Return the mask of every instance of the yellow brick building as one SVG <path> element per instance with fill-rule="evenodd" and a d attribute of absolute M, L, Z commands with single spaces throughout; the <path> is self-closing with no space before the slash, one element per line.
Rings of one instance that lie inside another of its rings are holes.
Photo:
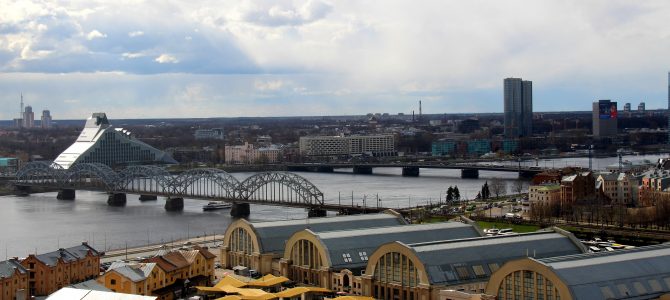
<path fill-rule="evenodd" d="M 20 263 L 17 258 L 15 258 L 0 262 L 0 300 L 24 300 L 29 299 L 28 288 L 28 272 Z"/>
<path fill-rule="evenodd" d="M 32 254 L 21 261 L 21 265 L 28 271 L 28 288 L 30 296 L 46 296 L 66 286 L 76 283 L 96 278 L 100 272 L 100 253 L 86 243 L 82 243 L 81 245 L 68 248 L 62 248 L 56 251 L 36 255 Z"/>

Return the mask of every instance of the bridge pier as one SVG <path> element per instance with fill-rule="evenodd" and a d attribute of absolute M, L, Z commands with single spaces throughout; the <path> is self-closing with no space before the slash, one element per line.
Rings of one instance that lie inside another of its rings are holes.
<path fill-rule="evenodd" d="M 57 199 L 60 200 L 75 200 L 75 196 L 76 194 L 74 189 L 61 189 L 58 193 L 57 195 Z"/>
<path fill-rule="evenodd" d="M 538 172 L 532 171 L 527 171 L 521 170 L 523 171 L 519 171 L 519 178 L 524 179 L 532 179 L 537 173 Z"/>
<path fill-rule="evenodd" d="M 353 169 L 353 173 L 356 174 L 366 174 L 368 175 L 373 173 L 372 168 L 373 167 L 365 166 L 354 166 Z"/>
<path fill-rule="evenodd" d="M 325 173 L 332 173 L 334 172 L 334 168 L 331 166 L 320 166 L 316 168 L 316 172 Z"/>
<path fill-rule="evenodd" d="M 110 193 L 108 197 L 108 201 L 107 202 L 109 206 L 117 207 L 121 207 L 126 205 L 126 194 L 124 193 Z"/>
<path fill-rule="evenodd" d="M 155 195 L 140 195 L 139 198 L 140 201 L 144 201 L 157 200 L 157 196 Z"/>
<path fill-rule="evenodd" d="M 30 195 L 31 191 L 31 187 L 30 186 L 16 185 L 14 191 L 15 189 L 15 195 L 20 196 L 26 196 Z"/>
<path fill-rule="evenodd" d="M 308 216 L 309 218 L 316 217 L 325 217 L 327 216 L 327 212 L 325 209 L 315 208 L 309 208 L 308 212 Z"/>
<path fill-rule="evenodd" d="M 479 170 L 477 169 L 461 169 L 461 178 L 478 179 L 479 177 Z"/>
<path fill-rule="evenodd" d="M 238 218 L 245 218 L 249 216 L 250 214 L 250 207 L 249 203 L 233 203 L 230 211 L 230 215 L 233 217 Z"/>
<path fill-rule="evenodd" d="M 176 198 L 168 197 L 166 200 L 165 206 L 164 207 L 166 211 L 182 211 L 184 206 L 183 198 L 177 197 Z"/>
<path fill-rule="evenodd" d="M 402 176 L 407 177 L 418 177 L 420 172 L 420 168 L 418 167 L 403 167 L 402 170 Z"/>

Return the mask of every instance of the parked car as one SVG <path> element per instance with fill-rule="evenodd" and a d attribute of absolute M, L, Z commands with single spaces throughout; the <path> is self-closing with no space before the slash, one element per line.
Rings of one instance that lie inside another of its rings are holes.
<path fill-rule="evenodd" d="M 256 279 L 260 278 L 263 276 L 257 271 L 252 269 L 250 270 L 249 271 L 249 277 Z"/>

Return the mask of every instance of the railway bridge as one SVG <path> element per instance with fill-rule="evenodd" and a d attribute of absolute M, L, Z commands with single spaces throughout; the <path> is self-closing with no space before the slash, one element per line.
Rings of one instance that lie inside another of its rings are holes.
<path fill-rule="evenodd" d="M 328 173 L 332 172 L 336 169 L 344 169 L 342 168 L 352 169 L 354 174 L 372 174 L 374 168 L 402 168 L 402 176 L 415 177 L 419 176 L 421 169 L 457 169 L 461 170 L 461 178 L 479 178 L 479 171 L 517 172 L 520 178 L 532 178 L 533 176 L 546 170 L 539 167 L 527 166 L 517 165 L 519 166 L 509 165 L 491 165 L 472 163 L 417 162 L 399 163 L 380 162 L 378 163 L 369 163 L 365 162 L 361 163 L 305 163 L 287 164 L 286 167 L 288 171 L 321 172 Z"/>
<path fill-rule="evenodd" d="M 86 190 L 107 192 L 109 206 L 125 206 L 127 194 L 140 194 L 140 200 L 156 200 L 159 196 L 166 197 L 165 209 L 169 211 L 183 210 L 183 198 L 224 201 L 232 204 L 231 215 L 235 217 L 247 217 L 250 213 L 250 204 L 296 207 L 308 209 L 310 216 L 325 216 L 327 210 L 351 213 L 380 211 L 386 208 L 361 207 L 325 203 L 323 193 L 313 184 L 302 176 L 289 172 L 261 172 L 241 181 L 223 170 L 210 168 L 192 169 L 176 174 L 172 174 L 162 168 L 155 166 L 132 166 L 116 171 L 103 164 L 97 163 L 78 163 L 67 169 L 53 162 L 30 162 L 17 172 L 14 184 L 17 191 L 22 194 L 29 194 L 32 187 L 45 187 L 59 190 L 57 198 L 63 200 L 75 200 L 77 190 Z"/>

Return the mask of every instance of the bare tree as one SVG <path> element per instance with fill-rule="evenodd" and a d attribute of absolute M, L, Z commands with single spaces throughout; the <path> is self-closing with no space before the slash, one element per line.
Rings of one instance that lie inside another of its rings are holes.
<path fill-rule="evenodd" d="M 524 181 L 520 180 L 516 180 L 518 181 L 515 181 L 512 187 L 514 193 L 515 192 L 517 194 L 521 194 L 525 189 L 525 185 Z"/>
<path fill-rule="evenodd" d="M 491 191 L 496 195 L 496 199 L 500 197 L 500 195 L 505 195 L 507 191 L 507 186 L 506 182 L 497 177 L 492 179 L 491 184 Z"/>

